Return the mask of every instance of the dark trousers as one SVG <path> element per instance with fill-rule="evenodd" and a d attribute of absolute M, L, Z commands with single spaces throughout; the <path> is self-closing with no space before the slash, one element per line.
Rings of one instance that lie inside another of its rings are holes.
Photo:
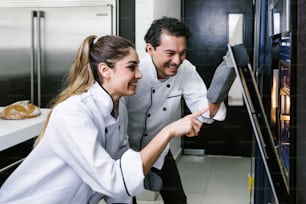
<path fill-rule="evenodd" d="M 165 159 L 164 165 L 163 166 L 161 170 L 159 170 L 153 167 L 151 170 L 162 178 L 163 182 L 163 187 L 160 192 L 162 198 L 164 202 L 164 204 L 185 204 L 187 203 L 187 199 L 182 186 L 181 180 L 177 166 L 175 161 L 172 155 L 171 151 L 169 151 Z"/>
<path fill-rule="evenodd" d="M 172 155 L 171 151 L 170 150 L 166 156 L 164 164 L 161 170 L 159 170 L 153 167 L 151 171 L 157 174 L 162 178 L 163 182 L 163 186 L 160 192 L 162 198 L 164 202 L 164 204 L 187 204 L 187 198 L 184 192 L 179 173 L 176 163 Z M 136 198 L 134 196 L 133 200 L 133 204 L 137 204 Z"/>

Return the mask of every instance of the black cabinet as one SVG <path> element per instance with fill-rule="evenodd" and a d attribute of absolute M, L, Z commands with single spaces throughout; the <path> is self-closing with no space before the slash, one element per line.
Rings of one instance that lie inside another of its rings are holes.
<path fill-rule="evenodd" d="M 23 160 L 31 151 L 33 148 L 33 146 L 35 138 L 26 141 L 2 151 L 0 151 L 0 159 L 1 157 L 0 164 L 0 187 L 8 177 L 18 166 Z"/>
<path fill-rule="evenodd" d="M 196 66 L 197 70 L 208 88 L 209 88 L 215 70 L 220 63 L 227 50 L 227 46 L 229 33 L 229 14 L 243 14 L 244 18 L 243 31 L 243 39 L 249 51 L 252 51 L 253 31 L 253 22 L 252 18 L 253 12 L 252 1 L 248 0 L 243 1 L 203 0 L 186 0 L 182 2 L 183 14 L 182 19 L 194 34 L 187 42 L 187 58 Z M 252 137 L 249 119 L 245 106 L 229 106 L 225 100 L 228 112 L 225 121 L 215 121 L 212 125 L 204 124 L 199 136 L 192 138 L 184 137 L 182 141 L 184 153 L 188 150 L 188 152 L 194 152 L 194 150 L 205 150 L 205 154 L 211 154 L 237 156 L 251 156 Z M 184 112 L 189 113 L 185 105 Z M 252 57 L 252 52 L 249 56 Z"/>

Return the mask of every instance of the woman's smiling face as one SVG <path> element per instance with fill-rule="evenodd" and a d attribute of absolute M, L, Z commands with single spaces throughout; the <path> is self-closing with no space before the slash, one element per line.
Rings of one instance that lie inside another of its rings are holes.
<path fill-rule="evenodd" d="M 136 92 L 137 81 L 141 78 L 141 74 L 138 67 L 139 61 L 138 55 L 136 51 L 132 48 L 130 48 L 130 50 L 129 54 L 116 62 L 114 68 L 110 68 L 105 65 L 104 63 L 105 68 L 103 76 L 103 87 L 107 90 L 114 100 L 118 99 L 122 96 L 127 96 L 134 95 Z"/>

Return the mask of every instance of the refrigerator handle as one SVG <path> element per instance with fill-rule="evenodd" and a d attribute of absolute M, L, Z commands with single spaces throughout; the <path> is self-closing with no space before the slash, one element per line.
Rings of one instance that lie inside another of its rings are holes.
<path fill-rule="evenodd" d="M 41 104 L 41 56 L 42 58 L 41 53 L 41 20 L 44 16 L 44 15 L 43 11 L 38 10 L 37 15 L 37 104 L 40 108 Z"/>
<path fill-rule="evenodd" d="M 113 25 L 114 18 L 113 15 L 113 5 L 112 4 L 108 4 L 106 5 L 110 8 L 110 12 L 111 24 L 111 35 L 113 35 L 113 28 L 114 30 Z"/>
<path fill-rule="evenodd" d="M 37 11 L 32 10 L 31 23 L 31 64 L 30 77 L 31 81 L 30 83 L 31 89 L 31 102 L 34 103 L 35 103 L 34 98 L 34 72 L 35 64 L 34 66 L 35 56 L 35 29 L 34 20 L 37 15 Z"/>
<path fill-rule="evenodd" d="M 40 107 L 41 105 L 41 18 L 44 16 L 43 11 L 35 10 L 32 11 L 31 24 L 31 77 L 30 75 L 31 81 L 31 101 L 32 103 L 36 103 L 36 105 Z M 37 85 L 35 81 L 35 76 L 36 74 L 37 83 Z M 36 97 L 34 93 L 36 92 L 37 94 L 37 98 L 34 97 Z M 36 85 L 37 87 L 34 86 Z"/>

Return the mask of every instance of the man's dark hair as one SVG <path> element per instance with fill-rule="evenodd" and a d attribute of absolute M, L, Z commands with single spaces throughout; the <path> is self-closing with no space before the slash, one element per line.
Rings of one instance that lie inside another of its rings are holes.
<path fill-rule="evenodd" d="M 154 49 L 158 46 L 160 45 L 160 37 L 163 32 L 178 37 L 182 37 L 180 36 L 186 37 L 186 41 L 189 37 L 191 37 L 192 34 L 188 27 L 182 22 L 175 18 L 169 17 L 162 17 L 162 18 L 154 20 L 152 23 L 145 36 L 144 39 L 146 43 L 150 43 L 153 47 Z"/>

